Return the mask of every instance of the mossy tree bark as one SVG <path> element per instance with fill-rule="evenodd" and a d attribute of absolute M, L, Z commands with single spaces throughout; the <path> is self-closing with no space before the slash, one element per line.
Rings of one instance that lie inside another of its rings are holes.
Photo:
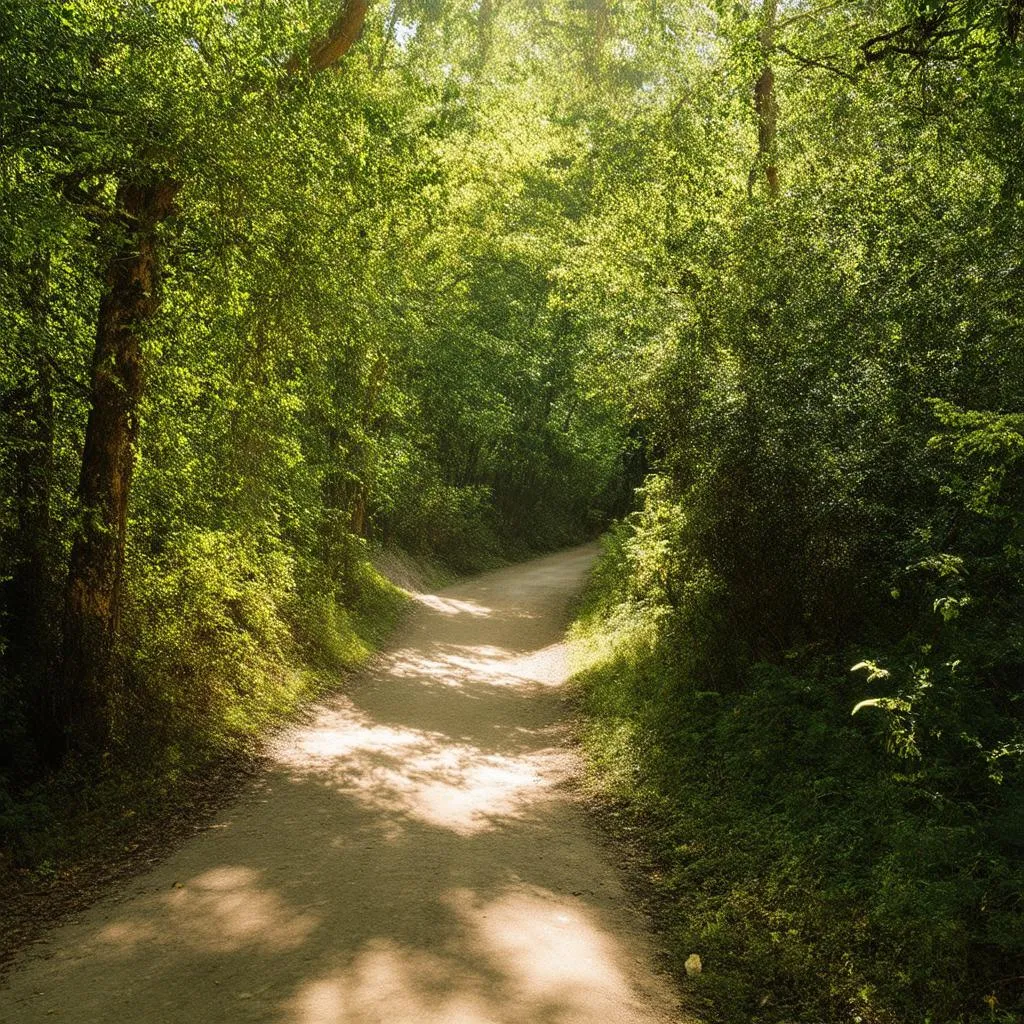
<path fill-rule="evenodd" d="M 57 712 L 68 746 L 80 753 L 95 753 L 107 741 L 112 693 L 110 673 L 123 569 L 129 497 L 144 380 L 143 330 L 160 305 L 159 228 L 171 213 L 179 184 L 167 180 L 148 184 L 125 183 L 118 190 L 116 204 L 124 235 L 107 267 L 105 292 L 100 303 L 91 371 L 91 402 L 84 443 L 79 486 L 81 521 L 72 549 L 64 602 L 63 689 Z"/>

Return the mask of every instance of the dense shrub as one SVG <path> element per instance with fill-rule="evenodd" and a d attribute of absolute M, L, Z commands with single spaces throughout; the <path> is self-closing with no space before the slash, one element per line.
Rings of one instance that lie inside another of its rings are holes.
<path fill-rule="evenodd" d="M 575 630 L 583 652 L 579 675 L 584 739 L 595 791 L 612 800 L 651 857 L 650 873 L 677 970 L 693 950 L 704 958 L 705 972 L 686 984 L 711 1020 L 778 1022 L 793 1020 L 889 1022 L 1013 1019 L 1022 994 L 1016 967 L 1024 921 L 1024 861 L 1021 857 L 1024 785 L 1020 754 L 1021 729 L 1012 704 L 995 703 L 980 666 L 930 668 L 927 654 L 907 661 L 893 646 L 893 671 L 849 672 L 857 647 L 826 655 L 814 648 L 783 651 L 775 662 L 736 661 L 721 686 L 705 660 L 718 657 L 715 608 L 729 599 L 713 578 L 690 575 L 687 587 L 675 587 L 657 569 L 678 566 L 679 550 L 666 554 L 666 530 L 677 545 L 685 515 L 657 482 L 646 489 L 644 510 L 611 534 Z M 891 694 L 850 715 L 865 693 Z"/>

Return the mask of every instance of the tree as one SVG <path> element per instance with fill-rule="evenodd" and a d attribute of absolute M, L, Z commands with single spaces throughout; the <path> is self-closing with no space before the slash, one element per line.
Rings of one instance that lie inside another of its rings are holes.
<path fill-rule="evenodd" d="M 84 443 L 79 491 L 83 517 L 72 548 L 64 605 L 62 688 L 57 704 L 61 726 L 71 748 L 86 754 L 102 750 L 109 726 L 109 687 L 110 661 L 117 629 L 129 502 L 140 405 L 147 373 L 142 339 L 147 325 L 159 308 L 161 284 L 160 233 L 184 184 L 174 176 L 173 154 L 159 153 L 158 143 L 119 173 L 111 216 L 119 235 L 104 276 L 105 290 L 100 303 L 91 373 L 91 405 Z M 343 58 L 357 38 L 367 12 L 366 0 L 348 0 L 340 9 L 325 36 L 310 44 L 307 57 L 294 56 L 286 63 L 289 74 L 324 72 Z"/>

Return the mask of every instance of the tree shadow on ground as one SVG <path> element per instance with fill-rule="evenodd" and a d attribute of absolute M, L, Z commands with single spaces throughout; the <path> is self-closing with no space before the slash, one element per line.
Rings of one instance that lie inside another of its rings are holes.
<path fill-rule="evenodd" d="M 556 686 L 566 675 L 564 652 L 558 642 L 560 592 L 544 600 L 543 585 L 519 569 L 527 582 L 502 598 L 500 573 L 486 605 L 462 593 L 435 608 L 425 604 L 395 651 L 347 696 L 338 695 L 278 743 L 275 767 L 216 825 L 144 878 L 122 902 L 109 901 L 51 938 L 52 957 L 31 962 L 0 996 L 0 1021 L 73 1020 L 91 1022 L 263 1021 L 278 1024 L 359 1024 L 405 1022 L 570 1024 L 666 1020 L 647 1005 L 666 1000 L 649 975 L 636 967 L 636 945 L 622 940 L 638 923 L 624 908 L 618 882 L 578 806 L 564 791 L 573 763 L 560 742 L 562 709 Z M 509 627 L 503 603 L 535 609 Z"/>

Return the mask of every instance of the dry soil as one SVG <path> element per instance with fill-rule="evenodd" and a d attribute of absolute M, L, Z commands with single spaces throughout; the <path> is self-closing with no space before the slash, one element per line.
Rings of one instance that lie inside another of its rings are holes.
<path fill-rule="evenodd" d="M 563 635 L 569 603 L 596 553 L 588 546 L 494 572 L 424 596 L 391 647 L 364 675 L 274 742 L 271 768 L 218 821 L 162 863 L 33 946 L 0 989 L 0 1021 L 11 1024 L 61 1020 L 95 1024 L 215 1024 L 253 1021 L 283 1024 L 661 1024 L 682 1020 L 671 985 L 654 969 L 650 938 L 574 785 L 579 767 L 566 735 L 567 708 L 559 689 L 568 674 Z"/>

